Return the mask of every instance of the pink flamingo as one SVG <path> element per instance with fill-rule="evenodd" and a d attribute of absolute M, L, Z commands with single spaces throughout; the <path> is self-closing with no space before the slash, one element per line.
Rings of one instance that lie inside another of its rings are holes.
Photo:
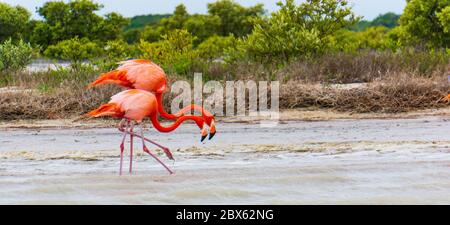
<path fill-rule="evenodd" d="M 205 121 L 202 117 L 196 116 L 187 116 L 189 115 L 180 116 L 171 126 L 165 127 L 160 124 L 158 120 L 158 104 L 156 96 L 154 94 L 147 91 L 134 89 L 123 91 L 111 97 L 109 103 L 105 104 L 85 115 L 89 117 L 96 117 L 109 116 L 123 119 L 119 124 L 119 129 L 125 132 L 120 147 L 121 152 L 120 161 L 120 174 L 122 174 L 122 168 L 124 144 L 127 134 L 129 134 L 131 139 L 130 150 L 130 165 L 129 172 L 132 173 L 133 135 L 142 138 L 143 151 L 147 153 L 160 163 L 170 174 L 173 174 L 172 170 L 147 148 L 145 144 L 145 139 L 142 125 L 141 128 L 141 136 L 133 134 L 134 122 L 140 125 L 145 118 L 150 118 L 151 121 L 155 129 L 161 132 L 170 132 L 176 129 L 184 120 L 193 120 L 201 130 L 203 140 L 207 135 L 207 131 L 204 125 Z"/>
<path fill-rule="evenodd" d="M 120 62 L 120 66 L 115 70 L 103 74 L 96 80 L 89 85 L 89 88 L 105 84 L 115 84 L 130 89 L 137 89 L 149 91 L 155 94 L 158 104 L 158 111 L 163 118 L 175 120 L 193 109 L 196 111 L 201 112 L 206 124 L 211 127 L 209 139 L 213 138 L 216 132 L 215 131 L 214 116 L 202 107 L 194 104 L 187 106 L 175 114 L 170 114 L 165 111 L 163 105 L 163 93 L 166 91 L 167 87 L 166 75 L 161 67 L 148 60 L 138 59 L 134 60 L 131 60 Z"/>

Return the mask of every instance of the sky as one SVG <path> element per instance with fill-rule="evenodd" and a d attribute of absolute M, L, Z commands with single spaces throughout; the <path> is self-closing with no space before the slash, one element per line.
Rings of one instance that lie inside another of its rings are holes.
<path fill-rule="evenodd" d="M 118 12 L 127 17 L 131 17 L 137 15 L 154 14 L 158 13 L 161 14 L 173 12 L 175 6 L 182 3 L 186 5 L 189 13 L 205 13 L 207 10 L 206 6 L 208 2 L 214 2 L 214 0 L 93 0 L 106 6 L 99 12 L 102 14 L 110 12 Z M 364 19 L 371 20 L 380 14 L 388 12 L 394 12 L 398 14 L 401 14 L 406 4 L 406 0 L 350 0 L 354 10 L 357 14 L 364 17 Z M 35 12 L 37 7 L 50 0 L 0 0 L 0 2 L 5 2 L 12 5 L 20 5 L 26 7 L 34 14 L 33 18 L 39 18 Z M 280 0 L 234 0 L 245 6 L 251 6 L 259 3 L 263 3 L 267 11 L 271 12 L 278 9 L 275 3 Z M 305 0 L 297 0 L 299 3 Z M 65 0 L 66 3 L 69 0 Z"/>

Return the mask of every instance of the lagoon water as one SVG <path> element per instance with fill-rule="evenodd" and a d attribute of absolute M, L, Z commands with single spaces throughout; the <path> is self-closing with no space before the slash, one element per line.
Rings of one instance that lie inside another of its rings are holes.
<path fill-rule="evenodd" d="M 120 134 L 114 129 L 0 129 L 0 204 L 412 204 L 450 204 L 450 121 L 440 117 L 429 118 L 385 120 L 342 120 L 315 122 L 287 122 L 272 128 L 261 128 L 259 124 L 219 123 L 217 135 L 213 140 L 200 144 L 200 131 L 192 124 L 183 125 L 179 130 L 169 134 L 146 131 L 148 137 L 166 145 L 173 151 L 176 161 L 170 161 L 152 146 L 148 144 L 176 173 L 171 176 L 148 155 L 142 154 L 141 142 L 136 139 L 135 148 L 134 175 L 127 174 L 128 155 L 124 156 L 124 176 L 118 176 Z"/>

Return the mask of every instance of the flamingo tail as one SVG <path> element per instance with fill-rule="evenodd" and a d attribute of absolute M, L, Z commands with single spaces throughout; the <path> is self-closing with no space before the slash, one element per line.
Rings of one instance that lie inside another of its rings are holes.
<path fill-rule="evenodd" d="M 90 118 L 94 117 L 109 116 L 113 116 L 117 117 L 121 115 L 122 114 L 117 104 L 113 103 L 107 103 L 109 104 L 105 104 L 94 110 L 84 115 L 87 117 L 91 117 Z"/>
<path fill-rule="evenodd" d="M 123 86 L 128 87 L 130 86 L 130 82 L 128 80 L 126 76 L 126 72 L 125 71 L 113 70 L 115 71 L 108 72 L 101 75 L 98 79 L 91 83 L 88 87 L 88 89 L 93 88 L 93 87 L 105 84 L 115 84 Z"/>

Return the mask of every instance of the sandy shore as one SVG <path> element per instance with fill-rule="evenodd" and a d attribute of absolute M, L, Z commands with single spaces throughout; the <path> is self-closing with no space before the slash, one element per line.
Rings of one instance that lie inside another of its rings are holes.
<path fill-rule="evenodd" d="M 282 110 L 280 113 L 280 122 L 282 123 L 291 121 L 325 121 L 338 120 L 361 119 L 408 119 L 440 116 L 450 118 L 450 107 L 447 108 L 422 110 L 402 113 L 360 113 L 338 112 L 334 110 L 314 109 L 308 109 L 300 110 L 296 109 L 290 110 Z M 26 120 L 0 121 L 0 129 L 11 129 L 15 128 L 26 129 L 49 128 L 47 129 L 64 128 L 78 128 L 82 129 L 115 127 L 119 120 L 105 119 L 98 119 L 90 120 L 82 119 L 82 117 L 75 117 L 68 119 L 42 120 Z M 223 123 L 259 123 L 262 118 L 254 117 L 218 117 L 216 120 Z"/>
<path fill-rule="evenodd" d="M 171 162 L 152 146 L 176 173 L 171 176 L 151 158 L 143 154 L 140 142 L 135 141 L 134 175 L 118 176 L 119 154 L 118 145 L 122 136 L 113 128 L 101 128 L 89 129 L 85 127 L 67 129 L 63 127 L 31 128 L 3 128 L 0 134 L 0 203 L 5 204 L 308 204 L 409 204 L 450 204 L 450 122 L 447 116 L 422 116 L 405 119 L 350 119 L 315 121 L 285 121 L 273 128 L 263 128 L 257 123 L 218 123 L 218 134 L 213 140 L 200 144 L 200 131 L 192 124 L 183 126 L 172 134 L 164 134 L 146 131 L 148 137 L 165 144 L 173 151 L 176 161 Z M 125 156 L 125 172 L 128 165 L 128 155 Z"/>

